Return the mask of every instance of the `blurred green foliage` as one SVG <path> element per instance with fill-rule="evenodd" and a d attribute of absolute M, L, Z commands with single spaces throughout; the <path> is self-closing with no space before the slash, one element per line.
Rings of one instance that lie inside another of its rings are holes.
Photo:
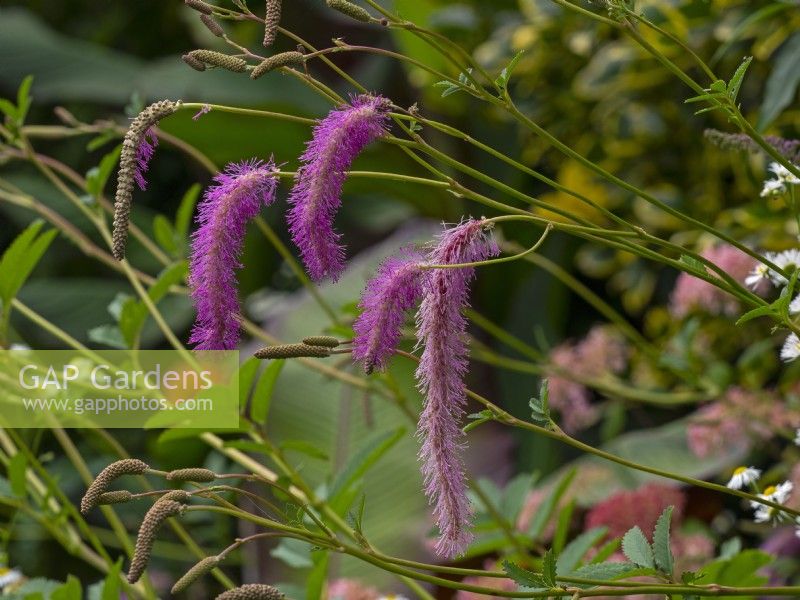
<path fill-rule="evenodd" d="M 757 201 L 765 164 L 762 156 L 726 153 L 702 140 L 705 127 L 727 128 L 722 114 L 695 115 L 684 101 L 692 92 L 615 31 L 545 0 L 463 1 L 399 0 L 394 4 L 408 18 L 433 27 L 470 50 L 488 68 L 497 73 L 520 51 L 510 90 L 524 112 L 583 155 L 694 217 L 709 221 L 754 246 L 772 247 L 785 236 L 783 207 Z M 104 4 L 80 0 L 7 1 L 0 10 L 0 97 L 12 97 L 25 75 L 34 75 L 31 123 L 56 123 L 51 109 L 61 105 L 83 120 L 118 119 L 124 109 L 162 98 L 225 103 L 316 117 L 327 111 L 327 104 L 292 78 L 275 75 L 256 81 L 222 71 L 198 73 L 185 67 L 178 55 L 195 47 L 219 47 L 219 43 L 178 0 Z M 796 105 L 782 111 L 797 94 L 800 16 L 793 3 L 764 0 L 649 0 L 639 5 L 655 23 L 688 43 L 726 79 L 747 55 L 755 56 L 740 94 L 743 112 L 769 132 L 798 138 Z M 633 197 L 612 188 L 512 124 L 506 116 L 461 93 L 443 98 L 430 74 L 370 55 L 345 55 L 335 61 L 370 88 L 449 123 L 657 233 L 686 245 L 702 248 L 709 240 Z M 289 365 L 277 384 L 270 419 L 278 437 L 298 456 L 305 440 L 325 449 L 328 458 L 301 456 L 304 473 L 322 486 L 324 477 L 370 434 L 397 425 L 397 411 Z M 447 193 L 357 179 L 348 183 L 339 222 L 352 256 L 371 247 L 345 280 L 323 293 L 339 307 L 354 302 L 372 265 L 388 247 L 372 247 L 394 232 L 403 239 L 431 231 L 427 222 L 402 228 L 419 217 L 451 221 L 485 212 Z M 600 315 L 544 271 L 513 264 L 483 273 L 473 302 L 484 314 L 529 343 L 554 343 L 583 333 Z M 84 343 L 92 343 L 88 333 L 113 321 L 107 308 L 126 287 L 122 279 L 86 257 L 61 238 L 19 296 L 27 304 Z M 661 333 L 669 328 L 663 309 L 676 273 L 635 258 L 553 234 L 543 253 L 574 271 L 584 283 L 648 332 Z M 213 113 L 192 121 L 186 113 L 164 122 L 164 130 L 199 148 L 216 164 L 270 154 L 292 170 L 309 132 L 305 126 Z M 407 526 L 426 522 L 426 505 L 419 491 L 414 442 L 408 436 L 388 453 L 379 470 L 366 479 L 366 529 L 377 543 L 395 551 L 418 551 L 424 531 Z M 248 239 L 240 282 L 253 320 L 274 319 L 289 339 L 324 328 L 324 316 L 307 301 L 288 296 L 300 285 L 263 237 L 253 232 Z M 352 42 L 394 47 L 446 71 L 450 68 L 409 34 L 359 26 L 326 9 L 320 0 L 285 3 L 284 25 L 320 47 L 339 35 Z M 512 442 L 488 426 L 473 442 L 475 471 L 502 479 L 521 470 L 549 473 L 574 455 L 544 439 L 527 436 Z M 150 190 L 137 194 L 134 221 L 147 232 L 154 231 L 160 213 L 173 220 L 183 195 L 196 182 L 207 185 L 211 174 L 164 143 L 150 173 Z M 426 130 L 430 141 L 473 168 L 489 171 L 509 185 L 598 220 L 596 213 L 464 144 Z M 618 455 L 640 456 L 648 450 L 675 470 L 702 475 L 722 467 L 693 460 L 680 445 L 683 422 L 677 421 L 655 433 L 629 434 L 611 443 Z M 193 439 L 157 439 L 123 432 L 119 444 L 168 468 L 197 462 L 224 471 L 222 460 Z M 537 381 L 530 375 L 496 371 L 476 364 L 469 384 L 522 415 Z M 2 176 L 56 210 L 89 235 L 91 226 L 31 169 L 9 159 Z M 14 557 L 25 569 L 59 578 L 80 570 L 70 560 L 51 567 L 55 551 L 28 522 L 33 534 L 13 543 Z M 97 166 L 118 140 L 88 149 L 85 137 L 58 141 L 42 140 L 36 149 L 59 158 L 82 174 Z M 417 167 L 396 149 L 374 148 L 359 161 L 360 168 L 419 174 Z M 618 471 L 597 466 L 597 480 L 583 482 L 580 496 L 585 504 L 630 483 Z M 230 523 L 199 517 L 190 527 L 201 543 L 217 547 L 230 538 Z M 657 426 L 676 414 L 631 406 L 615 431 Z M 40 450 L 71 498 L 80 494 L 81 484 L 47 441 Z M 167 298 L 162 306 L 171 326 L 185 339 L 193 314 L 186 298 Z M 26 211 L 1 204 L 0 245 L 4 247 L 32 218 Z M 646 38 L 700 80 L 703 76 L 682 49 L 647 30 Z M 95 473 L 108 461 L 103 442 L 90 436 L 81 443 Z M 52 338 L 15 319 L 19 336 L 38 348 L 56 344 Z M 239 40 L 257 47 L 261 33 L 252 23 L 226 24 Z M 400 365 L 395 374 L 403 390 L 417 403 L 408 365 Z M 151 272 L 157 267 L 141 248 L 132 243 L 131 262 Z M 149 321 L 142 336 L 145 347 L 164 345 L 160 331 Z M 167 542 L 162 552 L 170 569 L 185 557 Z M 319 66 L 311 66 L 340 93 L 353 92 Z M 277 211 L 268 218 L 285 242 L 289 240 Z M 364 573 L 364 566 L 333 564 L 334 572 Z M 122 513 L 127 524 L 134 527 L 139 514 Z"/>

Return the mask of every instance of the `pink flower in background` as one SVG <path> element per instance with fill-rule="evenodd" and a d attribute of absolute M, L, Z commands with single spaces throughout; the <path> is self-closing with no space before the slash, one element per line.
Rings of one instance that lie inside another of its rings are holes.
<path fill-rule="evenodd" d="M 713 540 L 703 533 L 685 533 L 678 531 L 674 531 L 671 536 L 671 547 L 675 560 L 675 573 L 681 573 L 687 571 L 693 571 L 700 568 L 715 556 L 715 544 Z"/>
<path fill-rule="evenodd" d="M 377 600 L 381 595 L 378 590 L 353 579 L 338 579 L 331 582 L 328 587 L 327 600 Z"/>
<path fill-rule="evenodd" d="M 627 367 L 629 352 L 623 340 L 611 328 L 604 326 L 593 327 L 585 338 L 576 344 L 565 343 L 555 348 L 550 355 L 550 362 L 556 368 L 548 378 L 549 398 L 550 406 L 558 412 L 561 418 L 559 424 L 568 433 L 574 433 L 590 426 L 596 422 L 599 417 L 599 410 L 591 404 L 591 392 L 582 384 L 559 373 L 573 374 L 577 377 L 602 378 L 606 373 L 619 374 Z"/>
<path fill-rule="evenodd" d="M 621 537 L 634 526 L 639 526 L 649 538 L 658 518 L 669 505 L 674 507 L 672 522 L 676 525 L 680 523 L 687 500 L 685 493 L 676 487 L 655 483 L 648 483 L 636 489 L 619 492 L 596 504 L 587 514 L 585 520 L 585 530 L 603 526 L 607 527 L 609 537 Z"/>
<path fill-rule="evenodd" d="M 292 238 L 300 251 L 302 259 L 312 279 L 319 281 L 327 277 L 337 280 L 344 268 L 344 250 L 339 241 L 340 235 L 334 230 L 333 223 L 337 212 L 341 205 L 341 194 L 347 171 L 355 158 L 372 142 L 385 134 L 390 102 L 381 96 L 362 95 L 354 98 L 349 104 L 333 110 L 314 127 L 313 136 L 301 158 L 302 165 L 297 172 L 295 182 L 288 201 L 291 207 L 287 216 Z"/>
<path fill-rule="evenodd" d="M 707 282 L 683 271 L 678 277 L 670 299 L 669 308 L 671 315 L 678 317 L 683 317 L 695 310 L 703 311 L 711 314 L 732 316 L 738 313 L 740 306 L 736 298 Z M 718 266 L 734 279 L 742 284 L 756 265 L 756 260 L 736 248 L 728 245 L 722 245 L 703 251 L 702 256 Z M 710 270 L 708 274 L 715 275 Z"/>
<path fill-rule="evenodd" d="M 771 391 L 750 391 L 736 386 L 728 389 L 720 399 L 698 409 L 690 418 L 687 430 L 687 442 L 690 449 L 696 456 L 703 458 L 715 454 L 749 447 L 753 442 L 767 440 L 774 436 L 776 431 L 795 428 L 800 424 L 800 414 L 797 410 L 789 408 Z"/>
<path fill-rule="evenodd" d="M 466 482 L 461 455 L 464 443 L 460 422 L 466 403 L 466 391 L 463 379 L 468 367 L 468 348 L 465 341 L 467 323 L 462 311 L 468 305 L 470 283 L 474 276 L 475 268 L 431 269 L 424 281 L 423 298 L 417 317 L 418 340 L 423 349 L 416 375 L 419 387 L 425 398 L 424 407 L 419 419 L 418 434 L 422 442 L 420 453 L 426 495 L 434 507 L 434 517 L 440 533 L 435 550 L 440 556 L 453 557 L 464 551 L 469 543 L 470 507 L 466 492 Z M 443 232 L 428 257 L 429 264 L 436 265 L 468 263 L 484 260 L 499 254 L 499 248 L 487 231 L 484 220 L 468 220 Z"/>

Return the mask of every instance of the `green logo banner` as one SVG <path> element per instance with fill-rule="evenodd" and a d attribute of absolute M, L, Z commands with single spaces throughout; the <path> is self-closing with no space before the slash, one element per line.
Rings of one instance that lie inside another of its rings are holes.
<path fill-rule="evenodd" d="M 0 354 L 0 426 L 8 428 L 161 428 L 236 429 L 239 425 L 239 351 L 148 351 L 2 350 Z"/>

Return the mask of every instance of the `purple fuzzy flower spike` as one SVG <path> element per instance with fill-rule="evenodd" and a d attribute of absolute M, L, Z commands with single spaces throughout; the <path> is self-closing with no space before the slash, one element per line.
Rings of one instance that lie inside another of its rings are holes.
<path fill-rule="evenodd" d="M 440 556 L 453 557 L 462 553 L 469 543 L 470 508 L 466 493 L 466 481 L 460 453 L 465 443 L 460 423 L 466 402 L 466 391 L 463 379 L 468 366 L 468 349 L 464 340 L 467 322 L 461 311 L 468 305 L 470 282 L 474 276 L 474 267 L 455 269 L 432 269 L 425 280 L 422 301 L 417 318 L 419 342 L 424 348 L 416 374 L 420 390 L 425 396 L 425 404 L 419 420 L 418 433 L 422 441 L 420 453 L 426 494 L 434 507 L 434 515 L 440 534 L 435 548 Z M 429 264 L 455 264 L 482 261 L 499 254 L 499 248 L 487 232 L 487 223 L 482 220 L 469 220 L 444 231 L 428 258 Z"/>
<path fill-rule="evenodd" d="M 254 160 L 229 165 L 214 178 L 215 184 L 207 189 L 199 206 L 197 220 L 200 228 L 193 234 L 189 282 L 197 316 L 190 340 L 197 350 L 233 350 L 239 342 L 240 312 L 235 271 L 241 267 L 239 258 L 243 245 L 247 222 L 258 214 L 261 207 L 274 203 L 278 179 L 274 161 L 265 162 Z"/>
<path fill-rule="evenodd" d="M 147 187 L 147 182 L 144 175 L 148 169 L 150 161 L 154 155 L 158 143 L 158 139 L 152 127 L 149 127 L 142 137 L 136 149 L 135 159 L 136 163 L 134 178 L 140 190 L 144 191 Z"/>
<path fill-rule="evenodd" d="M 361 299 L 359 306 L 363 311 L 354 323 L 355 336 L 352 355 L 354 360 L 362 362 L 368 374 L 375 369 L 384 370 L 401 337 L 401 328 L 405 319 L 405 313 L 413 307 L 419 299 L 422 291 L 422 270 L 419 264 L 423 262 L 422 254 L 412 249 L 404 249 L 399 253 L 386 259 L 379 268 L 374 278 L 368 282 Z"/>
<path fill-rule="evenodd" d="M 340 236 L 333 228 L 333 221 L 341 203 L 341 194 L 346 172 L 359 153 L 370 143 L 385 134 L 390 102 L 381 96 L 362 95 L 353 99 L 351 104 L 333 110 L 314 127 L 313 136 L 301 158 L 303 164 L 297 172 L 296 180 L 288 201 L 291 206 L 288 217 L 292 239 L 298 247 L 307 270 L 312 279 L 319 281 L 327 277 L 337 280 L 344 268 L 344 250 L 339 242 Z"/>

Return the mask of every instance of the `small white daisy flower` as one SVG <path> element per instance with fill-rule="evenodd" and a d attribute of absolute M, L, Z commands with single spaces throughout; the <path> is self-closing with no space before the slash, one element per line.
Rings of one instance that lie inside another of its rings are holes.
<path fill-rule="evenodd" d="M 738 490 L 743 488 L 757 481 L 761 474 L 761 470 L 751 467 L 741 466 L 735 469 L 731 478 L 726 485 L 728 488 Z"/>
<path fill-rule="evenodd" d="M 800 179 L 794 175 L 784 166 L 776 162 L 772 162 L 768 168 L 780 181 L 795 185 L 800 184 Z"/>
<path fill-rule="evenodd" d="M 800 427 L 798 430 L 797 428 L 796 434 L 794 439 L 794 443 L 795 445 L 800 446 Z"/>
<path fill-rule="evenodd" d="M 796 359 L 800 356 L 800 340 L 796 334 L 792 333 L 786 338 L 780 352 L 780 358 L 786 362 L 790 362 Z"/>
<path fill-rule="evenodd" d="M 772 521 L 775 513 L 777 513 L 777 510 L 769 506 L 759 505 L 755 510 L 754 514 L 753 519 L 755 523 L 766 523 Z"/>
<path fill-rule="evenodd" d="M 763 187 L 761 192 L 760 197 L 764 198 L 769 196 L 778 195 L 782 195 L 786 193 L 787 189 L 785 185 L 782 181 L 774 179 L 769 179 L 764 181 Z"/>
<path fill-rule="evenodd" d="M 776 486 L 775 485 L 775 490 L 772 495 L 771 500 L 777 503 L 781 504 L 785 504 L 791 494 L 793 489 L 793 485 L 790 481 L 786 481 Z"/>
<path fill-rule="evenodd" d="M 746 277 L 744 281 L 747 287 L 754 290 L 760 286 L 764 281 L 772 281 L 770 270 L 766 265 L 760 263 L 754 267 L 750 274 Z"/>
<path fill-rule="evenodd" d="M 751 505 L 755 510 L 753 519 L 756 523 L 775 522 L 781 521 L 786 519 L 788 515 L 779 509 L 761 504 L 751 501 Z M 763 499 L 771 501 L 778 504 L 785 504 L 789 497 L 793 488 L 793 483 L 786 481 L 776 486 L 769 486 L 758 496 Z"/>
<path fill-rule="evenodd" d="M 797 295 L 792 301 L 789 306 L 789 311 L 791 314 L 795 314 L 800 313 L 800 295 Z"/>
<path fill-rule="evenodd" d="M 783 194 L 787 192 L 787 185 L 796 185 L 800 184 L 800 179 L 794 175 L 785 167 L 776 162 L 772 162 L 767 169 L 776 177 L 773 179 L 769 179 L 765 180 L 761 194 L 762 197 L 778 194 Z"/>
<path fill-rule="evenodd" d="M 800 250 L 796 249 L 790 249 L 781 252 L 768 254 L 767 257 L 778 267 L 785 272 L 790 273 L 800 268 Z M 769 274 L 773 281 L 778 285 L 783 285 L 787 283 L 787 278 L 769 269 Z"/>
<path fill-rule="evenodd" d="M 0 590 L 7 587 L 19 582 L 23 579 L 22 573 L 16 569 L 0 568 Z"/>

